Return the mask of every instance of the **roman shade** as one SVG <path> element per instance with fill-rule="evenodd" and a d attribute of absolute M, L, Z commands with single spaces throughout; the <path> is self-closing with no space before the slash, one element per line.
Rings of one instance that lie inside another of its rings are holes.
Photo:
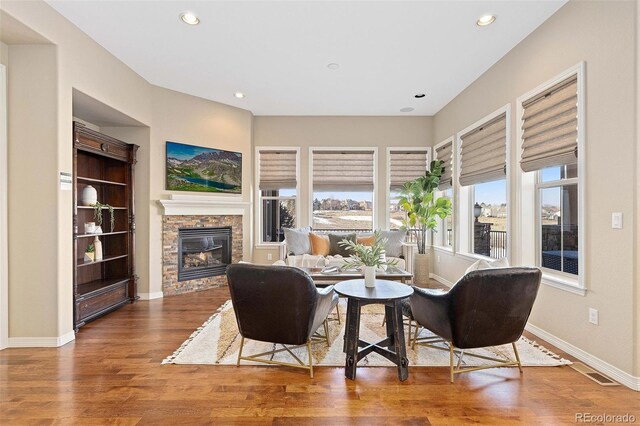
<path fill-rule="evenodd" d="M 390 190 L 398 190 L 402 188 L 404 183 L 425 175 L 428 165 L 428 151 L 390 151 Z"/>
<path fill-rule="evenodd" d="M 260 190 L 270 190 L 289 189 L 296 188 L 297 184 L 296 167 L 296 151 L 272 150 L 259 150 L 259 186 Z"/>
<path fill-rule="evenodd" d="M 578 136 L 577 101 L 577 75 L 573 75 L 567 79 L 523 103 L 523 110 L 522 123 L 523 137 L 521 167 L 523 171 L 528 172 L 539 170 L 544 168 L 577 163 L 578 147 L 577 140 Z"/>
<path fill-rule="evenodd" d="M 502 113 L 497 117 L 468 132 L 461 137 L 460 166 L 460 185 L 465 186 L 506 178 L 506 113 Z"/>
<path fill-rule="evenodd" d="M 313 151 L 313 185 L 314 191 L 343 191 L 354 190 L 369 191 L 373 190 L 374 184 L 374 151 L 319 151 Z"/>
<path fill-rule="evenodd" d="M 439 147 L 435 149 L 435 156 L 437 160 L 443 161 L 443 169 L 442 173 L 438 187 L 439 190 L 444 191 L 452 188 L 453 164 L 453 150 L 453 142 L 448 142 Z"/>

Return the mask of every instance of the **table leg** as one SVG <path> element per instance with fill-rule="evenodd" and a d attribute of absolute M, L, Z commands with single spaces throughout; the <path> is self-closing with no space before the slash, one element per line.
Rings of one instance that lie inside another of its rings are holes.
<path fill-rule="evenodd" d="M 394 301 L 389 303 L 385 304 L 385 318 L 387 319 L 386 324 L 386 333 L 387 337 L 390 337 L 388 348 L 392 351 L 395 345 L 394 340 L 395 340 L 394 329 L 394 324 L 392 320 L 391 320 L 394 316 Z"/>
<path fill-rule="evenodd" d="M 346 353 L 347 349 L 347 343 L 349 336 L 349 329 L 350 331 L 349 323 L 350 317 L 349 312 L 351 311 L 353 302 L 351 298 L 347 298 L 347 312 L 345 316 L 345 330 L 343 338 L 343 353 Z"/>
<path fill-rule="evenodd" d="M 403 324 L 403 320 L 401 304 L 401 300 L 395 300 L 393 310 L 393 330 L 395 350 L 397 356 L 398 372 L 399 381 L 405 381 L 408 377 L 408 366 L 409 362 L 406 353 Z"/>
<path fill-rule="evenodd" d="M 358 350 L 360 315 L 361 307 L 358 300 L 349 299 L 347 318 L 348 329 L 346 331 L 347 334 L 348 332 L 346 357 L 345 362 L 345 377 L 355 381 L 358 358 Z"/>

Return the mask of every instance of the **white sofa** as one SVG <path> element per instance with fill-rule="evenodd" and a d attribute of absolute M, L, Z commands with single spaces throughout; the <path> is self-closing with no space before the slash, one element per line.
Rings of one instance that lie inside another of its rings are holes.
<path fill-rule="evenodd" d="M 287 266 L 306 267 L 322 267 L 336 265 L 341 265 L 346 260 L 341 256 L 320 256 L 309 254 L 296 255 L 290 254 L 285 239 L 279 246 L 279 259 L 286 262 Z M 413 260 L 414 254 L 417 250 L 416 244 L 402 243 L 402 257 L 397 258 L 393 257 L 387 257 L 388 260 L 398 260 L 397 267 L 413 274 Z"/>

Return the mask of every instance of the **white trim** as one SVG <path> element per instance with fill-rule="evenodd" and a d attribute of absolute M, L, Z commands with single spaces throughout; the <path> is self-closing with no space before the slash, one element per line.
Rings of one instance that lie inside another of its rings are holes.
<path fill-rule="evenodd" d="M 569 343 L 542 329 L 528 322 L 525 329 L 543 340 L 574 357 L 623 385 L 640 392 L 640 377 L 634 376 Z"/>
<path fill-rule="evenodd" d="M 301 227 L 300 220 L 300 188 L 301 184 L 300 173 L 300 152 L 301 148 L 296 146 L 256 146 L 254 158 L 254 202 L 256 213 L 254 227 L 256 232 L 255 237 L 256 244 L 254 248 L 259 248 L 264 245 L 268 245 L 272 244 L 274 248 L 280 244 L 279 242 L 269 243 L 262 242 L 262 212 L 261 191 L 259 187 L 260 171 L 260 150 L 269 151 L 296 151 L 296 193 L 295 197 L 288 197 L 295 199 L 295 219 L 296 227 Z"/>
<path fill-rule="evenodd" d="M 9 337 L 9 347 L 12 348 L 39 347 L 60 347 L 76 339 L 74 331 L 71 331 L 59 337 Z"/>
<path fill-rule="evenodd" d="M 508 103 L 457 133 L 455 142 L 456 148 L 456 167 L 453 168 L 456 175 L 454 180 L 458 188 L 463 188 L 459 183 L 460 167 L 460 159 L 459 153 L 461 149 L 462 136 L 480 126 L 496 118 L 500 115 L 504 113 L 506 122 L 506 150 L 505 154 L 506 168 L 505 180 L 506 184 L 507 226 L 507 247 L 506 258 L 510 263 L 512 258 L 513 235 L 512 224 L 512 217 L 514 210 L 511 198 L 511 140 L 511 103 Z M 473 256 L 473 239 L 472 235 L 473 229 L 473 193 L 470 189 L 473 185 L 469 185 L 464 187 L 469 199 L 469 208 L 467 213 L 469 223 L 466 227 L 469 234 L 467 247 L 463 248 L 460 244 L 460 250 L 456 250 L 462 255 L 466 254 Z"/>
<path fill-rule="evenodd" d="M 432 248 L 436 251 L 437 251 L 451 255 L 455 255 L 455 253 L 452 247 L 450 246 L 441 246 L 433 245 Z"/>
<path fill-rule="evenodd" d="M 578 284 L 577 280 L 565 279 L 562 277 L 547 273 L 543 269 L 543 273 L 541 282 L 546 285 L 562 290 L 582 296 L 586 296 L 586 288 L 580 287 Z"/>
<path fill-rule="evenodd" d="M 587 291 L 587 277 L 586 230 L 586 186 L 587 182 L 586 171 L 586 135 L 585 112 L 586 66 L 585 62 L 580 62 L 526 93 L 518 97 L 516 103 L 516 117 L 521 117 L 523 112 L 522 104 L 527 100 L 546 90 L 573 75 L 577 75 L 577 97 L 578 109 L 577 113 L 578 129 L 578 224 L 579 228 L 578 245 L 578 272 L 577 286 L 561 279 L 559 280 L 554 277 L 543 277 L 543 284 L 569 291 L 584 296 Z M 538 267 L 541 263 L 538 258 L 540 239 L 538 229 L 540 228 L 538 208 L 539 204 L 538 185 L 534 184 L 533 189 L 535 200 L 535 227 L 534 231 L 536 248 L 535 259 L 532 259 Z M 537 174 L 537 172 L 524 173 L 518 166 L 517 180 L 520 200 L 520 209 L 525 202 L 523 193 L 525 192 L 523 181 L 531 181 L 531 174 Z M 523 136 L 519 118 L 517 127 L 516 125 L 518 153 L 522 151 Z M 521 223 L 518 232 L 520 236 L 532 230 Z M 575 184 L 575 179 L 568 179 L 566 184 Z M 526 192 L 531 196 L 529 188 Z M 525 263 L 521 257 L 520 262 Z"/>
<path fill-rule="evenodd" d="M 212 197 L 188 198 L 177 198 L 173 194 L 170 199 L 157 200 L 163 209 L 162 215 L 245 215 L 251 204 L 250 202 L 235 201 L 231 201 L 216 199 Z"/>
<path fill-rule="evenodd" d="M 456 216 L 455 212 L 456 206 L 456 199 L 455 172 L 457 168 L 455 156 L 455 148 L 456 142 L 455 135 L 454 134 L 433 146 L 433 159 L 437 160 L 436 156 L 438 148 L 446 144 L 451 143 L 452 146 L 451 151 L 451 167 L 453 167 L 452 174 L 451 173 L 452 184 L 451 188 L 452 192 L 451 200 L 453 205 L 452 208 L 451 218 L 452 228 L 452 237 L 451 246 L 438 245 L 432 244 L 435 247 L 440 247 L 446 249 L 450 249 L 451 253 L 455 254 L 457 249 L 456 244 Z M 443 221 L 438 217 L 439 226 L 443 231 Z M 443 243 L 445 237 L 443 232 L 440 239 L 440 243 Z M 437 191 L 441 193 L 445 191 Z"/>
<path fill-rule="evenodd" d="M 313 201 L 314 197 L 313 184 L 313 153 L 316 151 L 365 151 L 363 152 L 373 151 L 374 155 L 373 164 L 373 174 L 374 180 L 373 184 L 372 201 L 373 214 L 372 221 L 372 230 L 378 229 L 378 214 L 379 206 L 376 205 L 376 195 L 378 188 L 378 147 L 341 147 L 343 146 L 329 147 L 308 147 L 308 183 L 307 187 L 309 196 L 308 204 L 308 226 L 313 226 Z"/>
<path fill-rule="evenodd" d="M 425 152 L 427 153 L 427 168 L 429 168 L 433 157 L 431 147 L 394 147 L 386 147 L 385 172 L 385 183 L 386 205 L 384 211 L 384 229 L 391 229 L 391 225 L 390 221 L 391 217 L 390 210 L 391 204 L 390 177 L 390 156 L 391 151 Z"/>
<path fill-rule="evenodd" d="M 450 288 L 454 286 L 453 285 L 456 283 L 451 282 L 440 276 L 434 273 L 430 273 L 430 278 Z"/>
<path fill-rule="evenodd" d="M 140 300 L 148 300 L 161 299 L 163 298 L 163 294 L 162 290 L 157 292 L 145 293 L 138 293 Z"/>
<path fill-rule="evenodd" d="M 9 318 L 8 291 L 8 202 L 7 196 L 8 190 L 8 169 L 7 114 L 7 84 L 6 67 L 0 63 L 0 164 L 0 350 L 9 346 L 8 328 Z"/>

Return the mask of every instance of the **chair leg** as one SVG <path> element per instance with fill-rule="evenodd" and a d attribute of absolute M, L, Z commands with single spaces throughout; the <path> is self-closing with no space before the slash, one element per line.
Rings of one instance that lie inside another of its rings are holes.
<path fill-rule="evenodd" d="M 385 312 L 381 326 L 384 327 L 386 323 L 387 317 L 386 318 L 386 314 Z"/>
<path fill-rule="evenodd" d="M 329 333 L 328 320 L 325 320 L 324 323 L 324 328 L 326 343 L 327 347 L 330 347 L 329 337 Z"/>
<path fill-rule="evenodd" d="M 454 348 L 452 342 L 448 342 L 449 346 L 450 356 L 450 383 L 454 383 L 454 367 L 453 363 L 454 361 Z"/>
<path fill-rule="evenodd" d="M 341 324 L 340 311 L 339 306 L 339 302 L 336 306 L 336 311 L 338 324 L 342 325 Z"/>
<path fill-rule="evenodd" d="M 313 370 L 313 365 L 311 347 L 311 342 L 310 339 L 307 343 L 308 358 L 309 362 L 310 377 L 312 378 L 314 377 Z"/>
<path fill-rule="evenodd" d="M 464 355 L 464 350 L 461 350 L 460 353 L 457 364 L 456 369 L 459 369 L 461 364 L 462 359 Z"/>
<path fill-rule="evenodd" d="M 513 341 L 512 345 L 515 355 L 520 373 L 524 373 L 523 372 L 522 366 L 518 351 L 517 350 L 516 343 L 514 342 Z"/>
<path fill-rule="evenodd" d="M 408 331 L 408 341 L 407 346 L 412 346 L 412 324 L 413 322 L 411 318 L 409 318 Z"/>
<path fill-rule="evenodd" d="M 241 339 L 239 352 L 237 360 L 237 364 L 235 364 L 239 367 L 242 354 L 244 342 L 244 337 L 241 336 Z"/>

